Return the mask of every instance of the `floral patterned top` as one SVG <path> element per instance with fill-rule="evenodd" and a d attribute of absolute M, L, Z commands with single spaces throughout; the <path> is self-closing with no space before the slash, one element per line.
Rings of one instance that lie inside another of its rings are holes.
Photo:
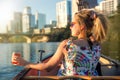
<path fill-rule="evenodd" d="M 96 44 L 94 47 L 93 45 L 91 50 L 90 47 L 84 47 L 80 46 L 82 47 L 76 45 L 71 42 L 73 41 L 68 41 L 67 45 L 69 45 L 68 52 L 68 53 L 65 57 L 63 61 L 63 63 L 61 67 L 58 72 L 58 76 L 71 75 L 82 75 L 93 76 L 97 76 L 98 74 L 96 70 L 96 67 L 100 57 L 100 53 L 101 49 L 99 44 Z"/>

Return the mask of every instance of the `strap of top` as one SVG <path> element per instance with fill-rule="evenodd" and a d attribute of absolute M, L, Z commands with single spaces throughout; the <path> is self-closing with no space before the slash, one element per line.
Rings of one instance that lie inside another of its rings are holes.
<path fill-rule="evenodd" d="M 69 39 L 66 45 L 66 50 L 68 51 L 69 48 L 72 42 L 72 41 L 73 40 Z"/>

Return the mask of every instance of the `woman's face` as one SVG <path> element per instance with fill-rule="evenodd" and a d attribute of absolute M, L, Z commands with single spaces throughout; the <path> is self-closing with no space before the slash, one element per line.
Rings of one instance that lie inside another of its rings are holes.
<path fill-rule="evenodd" d="M 71 31 L 71 35 L 75 37 L 79 37 L 77 36 L 79 35 L 81 30 L 80 31 L 80 26 L 78 22 L 74 19 L 73 20 L 70 27 Z"/>

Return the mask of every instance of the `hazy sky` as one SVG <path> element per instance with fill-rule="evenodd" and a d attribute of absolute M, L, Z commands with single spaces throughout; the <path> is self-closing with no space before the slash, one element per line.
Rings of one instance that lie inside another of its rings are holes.
<path fill-rule="evenodd" d="M 46 19 L 47 21 L 45 22 L 49 23 L 50 20 L 56 20 L 56 3 L 61 1 L 63 0 L 0 0 L 0 33 L 4 31 L 5 29 L 5 27 L 3 25 L 7 23 L 11 18 L 12 20 L 13 12 L 17 11 L 15 12 L 23 12 L 24 7 L 29 6 L 31 7 L 32 13 L 33 14 L 37 11 L 40 13 L 44 13 L 46 15 Z"/>

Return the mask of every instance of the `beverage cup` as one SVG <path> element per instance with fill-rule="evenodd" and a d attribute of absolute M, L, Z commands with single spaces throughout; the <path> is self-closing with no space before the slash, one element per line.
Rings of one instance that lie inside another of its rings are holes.
<path fill-rule="evenodd" d="M 15 65 L 18 63 L 15 59 L 16 57 L 16 59 L 20 57 L 21 57 L 21 56 L 20 52 L 13 52 L 12 55 L 12 64 Z"/>

